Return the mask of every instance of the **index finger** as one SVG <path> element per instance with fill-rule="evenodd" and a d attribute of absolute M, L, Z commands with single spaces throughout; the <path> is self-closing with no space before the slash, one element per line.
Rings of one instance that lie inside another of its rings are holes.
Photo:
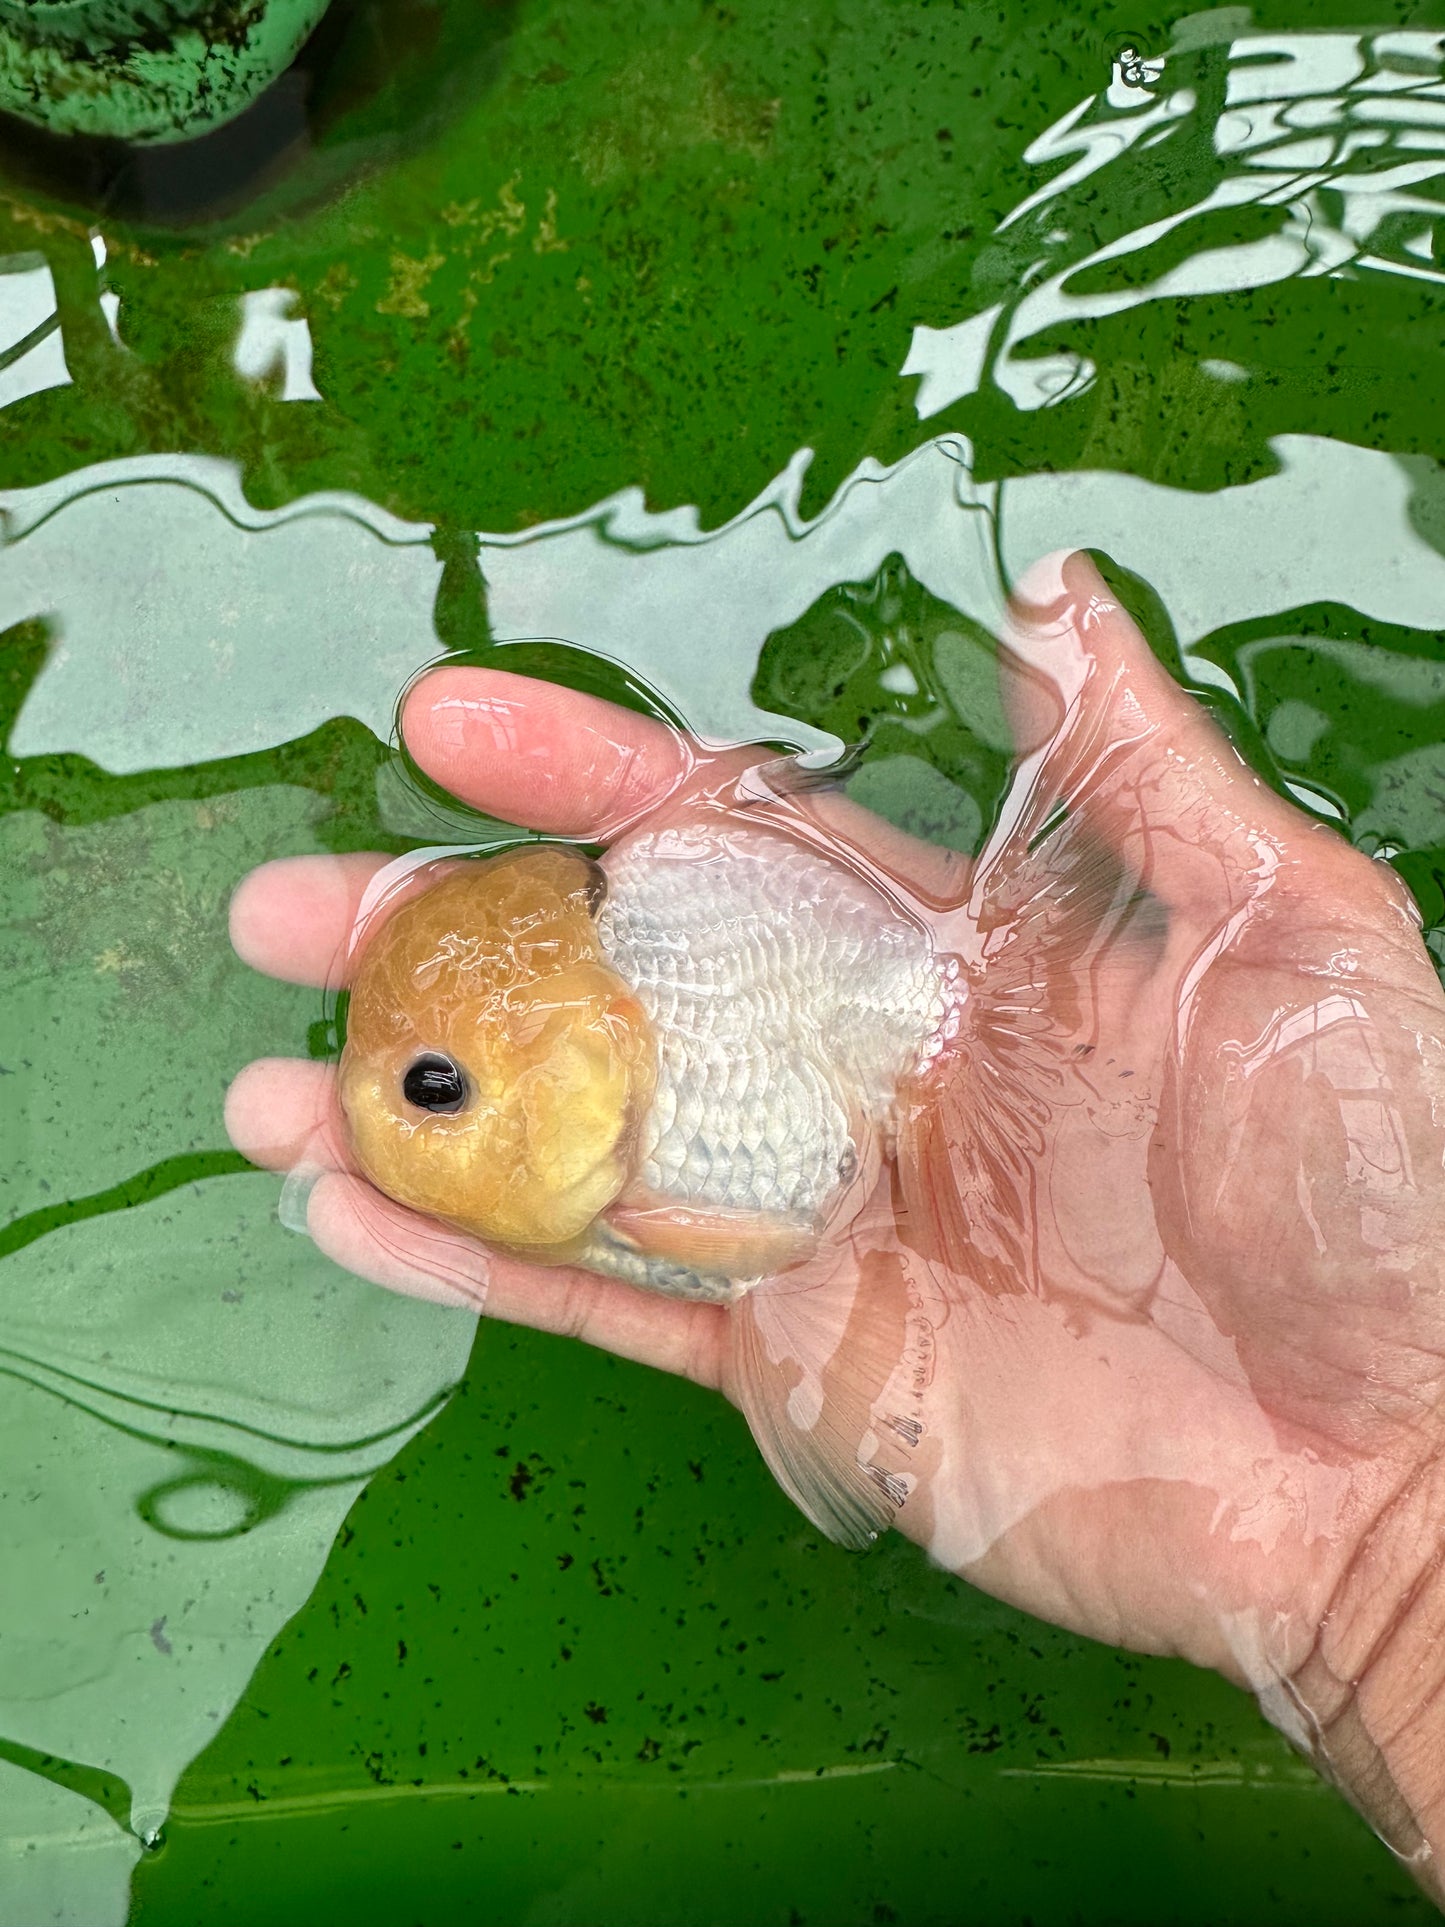
<path fill-rule="evenodd" d="M 642 821 L 671 799 L 698 795 L 736 778 L 752 764 L 775 765 L 776 754 L 757 744 L 711 749 L 658 720 L 570 689 L 501 670 L 456 667 L 434 670 L 418 680 L 403 705 L 401 732 L 407 750 L 434 781 L 476 808 L 547 834 L 605 843 Z M 810 796 L 804 810 L 896 881 L 926 896 L 958 898 L 966 887 L 968 864 L 957 852 L 931 845 L 895 828 L 839 793 Z"/>
<path fill-rule="evenodd" d="M 404 745 L 427 775 L 455 796 L 482 811 L 541 832 L 584 841 L 607 841 L 676 793 L 708 757 L 668 724 L 564 687 L 506 671 L 467 667 L 443 667 L 420 677 L 403 702 L 401 728 Z"/>

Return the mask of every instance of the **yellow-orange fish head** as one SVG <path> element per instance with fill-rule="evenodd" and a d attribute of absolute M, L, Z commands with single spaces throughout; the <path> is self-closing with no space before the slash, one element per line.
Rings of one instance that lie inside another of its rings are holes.
<path fill-rule="evenodd" d="M 529 1258 L 562 1262 L 575 1253 L 594 1219 L 618 1197 L 637 1164 L 639 1130 L 654 1093 L 657 1055 L 648 1020 L 634 996 L 605 960 L 593 915 L 605 886 L 599 868 L 570 850 L 536 847 L 468 864 L 399 904 L 366 939 L 351 986 L 339 1087 L 352 1148 L 367 1177 L 392 1199 Z"/>

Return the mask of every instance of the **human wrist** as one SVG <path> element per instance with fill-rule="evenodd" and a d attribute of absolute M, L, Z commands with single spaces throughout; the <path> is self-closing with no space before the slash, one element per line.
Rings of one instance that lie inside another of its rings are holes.
<path fill-rule="evenodd" d="M 1266 1710 L 1308 1753 L 1438 1902 L 1445 1904 L 1445 1465 L 1435 1456 L 1403 1482 L 1360 1541 L 1334 1591 L 1307 1656 L 1264 1702 Z"/>

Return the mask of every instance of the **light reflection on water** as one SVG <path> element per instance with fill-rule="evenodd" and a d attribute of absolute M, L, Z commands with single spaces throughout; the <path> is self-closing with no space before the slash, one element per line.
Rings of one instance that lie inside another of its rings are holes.
<path fill-rule="evenodd" d="M 1117 61 L 1109 89 L 1081 101 L 1026 148 L 1023 159 L 1037 168 L 1065 165 L 1006 214 L 996 231 L 1021 230 L 1024 266 L 1005 299 L 945 329 L 917 327 L 902 374 L 922 376 L 915 406 L 921 419 L 936 414 L 989 379 L 1023 409 L 1057 405 L 1086 391 L 1098 371 L 1085 353 L 1027 348 L 1040 335 L 1134 309 L 1142 304 L 1229 293 L 1298 278 L 1386 273 L 1445 286 L 1442 201 L 1424 190 L 1445 175 L 1445 35 L 1415 29 L 1365 34 L 1247 34 L 1219 45 L 1207 14 L 1183 23 L 1181 43 L 1131 86 Z M 1191 198 L 1139 223 L 1139 159 L 1167 144 L 1188 151 L 1181 163 Z M 1274 211 L 1264 231 L 1247 240 L 1213 244 L 1230 216 L 1250 207 Z M 1234 382 L 1249 372 L 1226 362 L 1214 378 Z"/>

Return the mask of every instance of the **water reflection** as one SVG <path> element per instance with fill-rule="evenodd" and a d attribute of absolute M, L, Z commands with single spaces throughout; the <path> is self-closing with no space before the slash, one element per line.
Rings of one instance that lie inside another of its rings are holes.
<path fill-rule="evenodd" d="M 141 1843 L 116 1824 L 99 1804 L 8 1760 L 0 1759 L 0 1797 L 6 1817 L 5 1836 L 0 1842 L 0 1920 L 8 1927 L 32 1927 L 32 1923 L 52 1920 L 94 1923 L 96 1927 L 121 1927 L 128 1911 L 130 1874 L 142 1851 Z"/>
<path fill-rule="evenodd" d="M 53 279 L 44 255 L 37 252 L 0 259 L 0 409 L 29 395 L 67 384 L 71 378 L 65 360 Z"/>
<path fill-rule="evenodd" d="M 945 329 L 917 327 L 901 374 L 921 377 L 915 404 L 920 418 L 933 416 L 990 380 L 1022 411 L 1060 404 L 1085 393 L 1097 377 L 1098 363 L 1086 352 L 1052 345 L 1060 334 L 1145 305 L 1260 288 L 1284 280 L 1382 273 L 1445 286 L 1442 198 L 1425 190 L 1445 176 L 1445 35 L 1417 29 L 1377 33 L 1228 33 L 1226 14 L 1192 16 L 1166 58 L 1144 70 L 1120 58 L 1107 91 L 1085 98 L 1025 149 L 1024 162 L 1053 173 L 998 223 L 999 266 L 1012 284 L 1002 299 Z M 1237 380 L 1246 370 L 1230 362 L 1222 379 Z"/>
<path fill-rule="evenodd" d="M 334 492 L 266 513 L 245 501 L 235 464 L 201 456 L 138 457 L 0 496 L 10 520 L 0 585 L 0 626 L 43 619 L 53 640 L 42 673 L 28 694 L 10 742 L 16 756 L 78 751 L 105 770 L 124 772 L 231 756 L 285 742 L 333 716 L 351 714 L 385 737 L 397 689 L 436 646 L 429 616 L 440 572 L 424 528 L 408 525 L 356 497 Z"/>
<path fill-rule="evenodd" d="M 245 380 L 273 382 L 282 401 L 321 400 L 312 375 L 313 347 L 306 317 L 291 314 L 298 300 L 294 289 L 268 288 L 244 294 L 241 299 L 241 326 L 233 351 L 233 367 Z"/>

